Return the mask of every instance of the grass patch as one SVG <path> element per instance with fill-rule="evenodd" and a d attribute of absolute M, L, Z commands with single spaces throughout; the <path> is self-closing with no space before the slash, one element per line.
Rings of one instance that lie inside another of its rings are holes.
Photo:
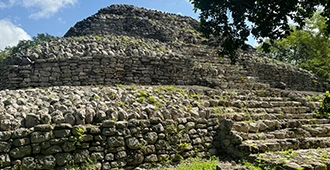
<path fill-rule="evenodd" d="M 199 157 L 194 158 L 190 158 L 182 161 L 174 168 L 160 168 L 157 170 L 170 170 L 174 169 L 179 170 L 215 170 L 218 162 L 218 158 L 214 156 L 211 157 L 211 158 L 207 160 L 208 159 L 197 158 Z"/>
<path fill-rule="evenodd" d="M 192 158 L 182 161 L 176 169 L 179 170 L 215 170 L 216 168 L 216 164 L 218 163 L 218 159 L 216 157 L 212 157 L 208 160 L 207 160 L 199 158 Z"/>

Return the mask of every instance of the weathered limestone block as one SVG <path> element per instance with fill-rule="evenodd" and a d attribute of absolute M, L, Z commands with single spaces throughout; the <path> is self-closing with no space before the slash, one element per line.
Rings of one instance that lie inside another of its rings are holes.
<path fill-rule="evenodd" d="M 40 124 L 35 126 L 34 127 L 34 131 L 43 132 L 49 132 L 53 130 L 54 128 L 52 125 L 48 124 Z M 25 130 L 27 130 L 26 128 Z"/>
<path fill-rule="evenodd" d="M 63 166 L 68 164 L 69 163 L 71 162 L 69 161 L 73 159 L 73 156 L 69 153 L 57 153 L 55 156 L 56 160 L 56 164 L 59 166 Z"/>
<path fill-rule="evenodd" d="M 62 146 L 54 145 L 52 146 L 51 146 L 42 152 L 43 154 L 48 155 L 53 155 L 57 153 L 61 153 L 63 151 L 61 147 Z"/>
<path fill-rule="evenodd" d="M 141 145 L 139 141 L 136 137 L 129 137 L 131 138 L 127 138 L 126 141 L 126 146 L 131 149 L 140 149 L 141 147 Z"/>
<path fill-rule="evenodd" d="M 120 107 L 118 109 L 118 113 L 117 111 L 118 115 L 118 120 L 123 121 L 123 120 L 127 120 L 129 115 L 128 114 L 125 110 Z"/>
<path fill-rule="evenodd" d="M 0 168 L 2 168 L 10 165 L 11 163 L 10 156 L 7 154 L 0 154 Z"/>
<path fill-rule="evenodd" d="M 144 155 L 140 150 L 136 150 L 138 151 L 130 152 L 128 154 L 127 163 L 130 165 L 135 165 L 137 166 L 141 164 L 142 162 L 143 164 L 144 159 Z"/>
<path fill-rule="evenodd" d="M 63 129 L 59 130 L 54 130 L 53 132 L 55 137 L 58 138 L 62 138 L 67 137 L 71 135 L 71 130 L 69 129 Z"/>
<path fill-rule="evenodd" d="M 0 153 L 8 153 L 10 150 L 11 146 L 11 142 L 6 142 L 0 141 Z"/>
<path fill-rule="evenodd" d="M 158 136 L 156 132 L 148 132 L 145 136 L 144 134 L 144 138 L 149 144 L 153 144 L 157 141 L 158 137 Z"/>
<path fill-rule="evenodd" d="M 116 152 L 115 157 L 118 161 L 119 160 L 123 159 L 127 157 L 127 153 L 125 151 L 121 151 L 117 153 Z"/>
<path fill-rule="evenodd" d="M 115 127 L 115 123 L 117 123 L 113 120 L 105 120 L 104 122 L 103 120 L 102 126 L 105 127 Z"/>
<path fill-rule="evenodd" d="M 14 139 L 12 144 L 17 147 L 22 146 L 29 144 L 30 144 L 30 139 L 28 138 L 21 138 L 19 139 Z M 0 144 L 0 149 L 1 147 L 1 142 Z"/>
<path fill-rule="evenodd" d="M 198 144 L 202 144 L 202 139 L 200 138 L 195 138 L 197 139 L 192 139 L 192 143 L 195 145 Z"/>
<path fill-rule="evenodd" d="M 195 122 L 187 122 L 185 125 L 186 129 L 189 130 L 195 128 Z"/>
<path fill-rule="evenodd" d="M 117 131 L 116 128 L 112 127 L 114 128 L 102 128 L 102 134 L 105 136 L 110 136 L 115 135 Z"/>
<path fill-rule="evenodd" d="M 91 124 L 93 121 L 96 114 L 94 109 L 89 107 L 87 108 L 86 109 L 86 120 L 85 118 L 86 124 Z"/>
<path fill-rule="evenodd" d="M 90 158 L 89 151 L 87 150 L 75 150 L 73 154 L 75 164 L 76 163 L 80 163 L 84 162 Z"/>
<path fill-rule="evenodd" d="M 128 122 L 126 121 L 119 121 L 117 122 L 116 123 L 116 128 L 119 129 L 123 129 L 127 128 L 128 124 Z"/>
<path fill-rule="evenodd" d="M 37 166 L 34 158 L 32 157 L 24 157 L 22 160 L 21 167 L 22 165 L 22 169 L 29 170 L 34 170 L 36 167 Z"/>
<path fill-rule="evenodd" d="M 65 143 L 61 146 L 64 152 L 70 152 L 76 150 L 76 146 L 74 145 L 77 144 L 73 141 L 74 142 L 67 141 L 65 142 L 63 142 Z"/>
<path fill-rule="evenodd" d="M 55 168 L 56 164 L 56 158 L 52 155 L 45 156 L 41 155 L 37 155 L 35 158 L 36 165 L 36 169 L 43 169 L 50 170 Z"/>
<path fill-rule="evenodd" d="M 168 142 L 164 140 L 158 140 L 155 145 L 157 151 L 158 150 L 169 150 L 171 147 L 169 143 L 170 142 Z"/>
<path fill-rule="evenodd" d="M 65 113 L 64 116 L 64 122 L 68 123 L 72 125 L 75 125 L 76 121 L 76 120 L 75 116 L 71 113 Z"/>
<path fill-rule="evenodd" d="M 59 110 L 55 110 L 55 111 L 51 113 L 52 121 L 52 122 L 58 124 L 66 122 L 65 121 L 65 119 L 62 112 Z"/>
<path fill-rule="evenodd" d="M 155 145 L 145 145 L 147 146 L 143 146 L 141 149 L 144 155 L 152 154 L 156 153 L 156 149 Z"/>
<path fill-rule="evenodd" d="M 18 129 L 20 127 L 20 123 L 19 120 L 14 119 L 8 120 L 10 119 L 3 119 L 5 120 L 0 120 L 0 131 L 8 131 Z"/>
<path fill-rule="evenodd" d="M 78 109 L 74 115 L 75 116 L 75 120 L 76 120 L 75 124 L 80 125 L 86 124 L 85 123 L 86 115 L 86 111 L 83 109 Z"/>
<path fill-rule="evenodd" d="M 51 132 L 32 132 L 31 135 L 31 142 L 34 143 L 39 143 L 47 141 L 51 139 L 53 135 Z"/>
<path fill-rule="evenodd" d="M 127 162 L 122 160 L 120 161 L 115 161 L 111 162 L 111 167 L 114 168 L 119 168 L 123 167 L 127 165 Z"/>
<path fill-rule="evenodd" d="M 108 161 L 113 161 L 115 157 L 113 153 L 107 153 L 105 156 L 105 160 Z"/>
<path fill-rule="evenodd" d="M 165 129 L 161 123 L 160 123 L 156 125 L 151 128 L 155 130 L 154 131 L 158 132 L 156 133 L 163 132 L 165 131 Z"/>
<path fill-rule="evenodd" d="M 38 145 L 40 144 L 32 144 L 32 154 L 39 154 L 41 151 L 41 146 Z"/>
<path fill-rule="evenodd" d="M 23 146 L 15 148 L 11 150 L 10 151 L 10 155 L 11 157 L 16 159 L 31 155 L 31 153 L 32 149 L 30 145 L 26 145 L 28 146 Z"/>
<path fill-rule="evenodd" d="M 125 146 L 125 142 L 124 138 L 119 136 L 120 137 L 109 137 L 107 141 L 107 145 L 110 147 L 116 147 Z"/>
<path fill-rule="evenodd" d="M 96 112 L 95 119 L 96 122 L 103 122 L 107 117 L 106 113 L 104 111 L 100 110 Z"/>
<path fill-rule="evenodd" d="M 157 162 L 158 160 L 158 158 L 156 154 L 152 154 L 147 156 L 146 156 L 144 160 L 146 162 L 150 162 L 148 163 L 153 162 Z"/>
<path fill-rule="evenodd" d="M 91 158 L 90 159 L 95 161 L 95 160 L 99 161 L 104 160 L 104 153 L 102 152 L 94 152 L 91 154 Z"/>

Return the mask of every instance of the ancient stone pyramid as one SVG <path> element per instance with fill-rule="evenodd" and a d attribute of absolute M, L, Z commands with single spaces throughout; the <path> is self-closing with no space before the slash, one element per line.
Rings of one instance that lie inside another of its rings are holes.
<path fill-rule="evenodd" d="M 238 64 L 232 66 L 227 58 L 218 59 L 215 46 L 209 45 L 209 40 L 203 39 L 198 30 L 198 22 L 191 18 L 127 5 L 114 5 L 103 9 L 78 23 L 67 32 L 65 36 L 23 51 L 5 59 L 0 69 L 0 169 L 11 169 L 17 167 L 24 169 L 64 169 L 70 167 L 82 167 L 98 169 L 149 169 L 155 166 L 164 166 L 168 162 L 176 162 L 196 156 L 206 158 L 213 154 L 220 157 L 217 169 L 249 169 L 253 163 L 261 168 L 298 169 L 330 169 L 330 123 L 328 118 L 319 117 L 316 112 L 320 105 L 321 93 L 330 87 L 310 72 L 270 59 L 259 57 L 255 52 L 243 52 Z M 241 164 L 245 161 L 250 163 Z"/>

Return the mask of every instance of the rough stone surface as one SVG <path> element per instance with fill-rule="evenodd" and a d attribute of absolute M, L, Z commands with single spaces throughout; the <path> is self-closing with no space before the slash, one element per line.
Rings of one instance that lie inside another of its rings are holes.
<path fill-rule="evenodd" d="M 237 65 L 230 66 L 229 58 L 219 59 L 215 48 L 209 40 L 203 39 L 198 31 L 198 22 L 192 18 L 145 9 L 127 5 L 115 5 L 102 9 L 96 14 L 78 23 L 70 29 L 64 38 L 59 38 L 39 45 L 35 48 L 25 50 L 18 54 L 5 58 L 0 68 L 0 89 L 14 89 L 32 87 L 95 85 L 133 84 L 149 84 L 203 85 L 211 87 L 232 88 L 246 86 L 246 82 L 256 82 L 267 83 L 274 87 L 278 87 L 278 82 L 285 84 L 287 89 L 322 91 L 329 89 L 329 82 L 323 82 L 314 75 L 304 70 L 269 59 L 256 57 L 258 54 L 252 50 L 243 54 Z M 66 107 L 62 106 L 54 110 L 53 121 L 60 122 L 64 121 L 73 124 L 73 117 L 69 114 L 58 113 L 64 111 Z M 97 112 L 90 112 L 79 110 L 79 116 L 75 116 L 77 123 L 81 123 L 83 117 L 87 124 L 91 122 Z M 32 126 L 41 121 L 45 122 L 48 117 L 35 117 L 27 116 L 28 120 L 25 125 Z M 190 115 L 205 117 L 208 113 L 191 110 Z M 127 118 L 128 112 L 118 111 L 120 120 Z M 4 122 L 0 125 L 0 129 L 8 129 L 10 122 Z M 26 105 L 26 100 L 21 99 L 18 104 L 22 106 Z M 91 99 L 96 99 L 97 95 L 90 95 Z M 10 105 L 11 101 L 6 101 L 4 105 Z M 177 115 L 182 112 L 176 112 L 172 117 Z M 157 112 L 151 112 L 148 114 L 157 114 Z"/>
<path fill-rule="evenodd" d="M 323 91 L 330 88 L 309 72 L 269 59 L 250 57 L 256 55 L 252 50 L 240 58 L 237 65 L 230 65 L 228 58 L 219 60 L 211 40 L 202 39 L 197 31 L 198 23 L 191 18 L 123 5 L 116 5 L 102 9 L 96 14 L 79 23 L 68 32 L 65 37 L 41 44 L 4 59 L 0 68 L 0 169 L 11 169 L 13 165 L 20 166 L 24 169 L 64 169 L 69 166 L 98 169 L 133 169 L 138 167 L 150 169 L 155 165 L 170 161 L 176 162 L 185 158 L 197 156 L 207 158 L 211 155 L 217 154 L 240 158 L 249 156 L 253 160 L 259 160 L 252 154 L 275 151 L 275 161 L 290 156 L 290 162 L 274 162 L 284 168 L 326 169 L 328 164 L 328 152 L 320 152 L 324 148 L 329 147 L 330 121 L 316 116 L 315 112 L 320 106 L 320 93 L 312 92 L 289 91 L 289 89 Z M 303 163 L 304 155 L 312 154 L 312 159 Z M 294 151 L 299 151 L 299 156 L 295 156 Z M 316 151 L 309 148 L 321 148 Z M 307 153 L 302 148 L 312 152 Z M 109 29 L 113 34 L 108 34 Z"/>

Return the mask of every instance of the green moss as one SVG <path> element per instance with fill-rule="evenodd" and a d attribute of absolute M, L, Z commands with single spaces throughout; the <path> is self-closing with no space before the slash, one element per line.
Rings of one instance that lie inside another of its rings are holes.
<path fill-rule="evenodd" d="M 151 103 L 156 103 L 157 101 L 155 97 L 153 96 L 149 96 L 148 98 L 148 102 Z"/>
<path fill-rule="evenodd" d="M 144 90 L 139 90 L 138 92 L 138 96 L 141 97 L 142 96 L 143 97 L 147 97 L 148 96 L 148 92 Z"/>

